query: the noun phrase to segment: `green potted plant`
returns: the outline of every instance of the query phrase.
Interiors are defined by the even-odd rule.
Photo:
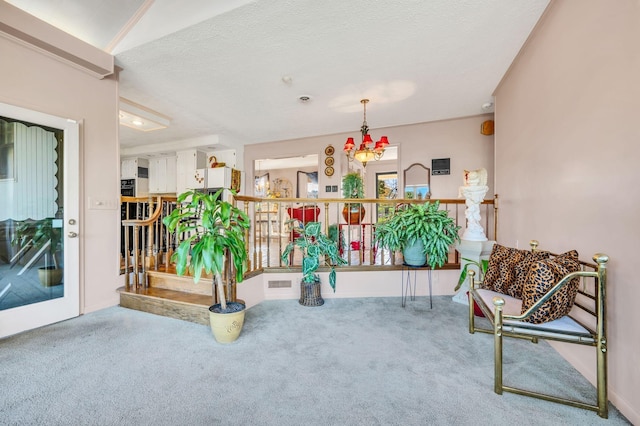
[[[228,277],[238,283],[242,282],[247,268],[247,253],[244,235],[250,224],[249,217],[241,210],[230,203],[221,199],[223,188],[212,194],[206,194],[191,190],[179,195],[177,200],[178,206],[171,214],[164,218],[163,222],[171,232],[177,231],[177,235],[185,235],[171,258],[176,264],[177,275],[184,275],[188,270],[196,283],[200,280],[203,271],[214,276],[213,286],[217,288],[218,302],[209,308],[211,329],[216,340],[221,343],[228,343],[236,340],[241,331],[244,320],[245,305],[237,301],[227,301],[232,293],[231,288],[232,282],[227,282],[227,294],[225,294],[222,276],[225,268],[225,260],[230,259],[235,275]]]
[[[482,281],[484,276],[487,272],[489,261],[485,259],[481,259],[479,262],[471,259],[466,258],[462,258],[462,260],[466,261],[465,265],[461,268],[461,272],[459,277],[458,282],[454,290],[455,291],[459,290],[462,285],[466,280],[468,272],[470,266],[474,266],[479,270],[480,276],[478,277],[479,281]]]
[[[320,281],[319,275],[316,272],[320,266],[322,258],[330,267],[329,282],[335,293],[336,279],[336,274],[335,267],[339,265],[343,265],[347,263],[340,255],[336,242],[321,232],[321,223],[317,222],[309,222],[298,229],[300,236],[286,246],[281,256],[282,261],[290,267],[293,260],[293,252],[296,246],[302,250],[302,279],[300,285],[301,289],[300,304],[306,306],[320,306],[325,303],[321,296]]]
[[[343,198],[350,199],[364,199],[364,184],[362,176],[357,172],[349,172],[342,179],[342,190]],[[348,224],[359,224],[363,218],[365,213],[365,210],[361,203],[355,203],[345,203],[342,214],[345,220]]]
[[[447,210],[439,210],[439,201],[420,204],[409,204],[401,206],[387,218],[376,225],[374,233],[374,243],[380,247],[395,251],[399,250],[403,251],[405,263],[415,266],[422,266],[427,264],[432,267],[442,267],[448,259],[449,249],[453,243],[460,240],[458,233],[460,226],[456,226],[453,218],[449,217]]]
[[[63,270],[59,265],[57,257],[57,253],[62,247],[62,227],[54,227],[54,218],[45,218],[45,219],[34,221],[26,220],[18,223],[12,243],[20,249],[28,246],[38,254],[41,249],[45,249],[45,266],[39,268],[38,271],[39,280],[43,286],[48,287],[57,285],[62,282],[63,274]]]

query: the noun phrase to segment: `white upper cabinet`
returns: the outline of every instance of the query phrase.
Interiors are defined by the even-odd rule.
[[[207,166],[207,157],[205,152],[204,152],[193,149],[190,150],[180,151],[177,152],[176,185],[176,192],[178,195],[184,192],[188,189],[204,188],[204,181],[200,179],[197,179],[196,170]]]
[[[147,159],[139,158],[129,158],[121,160],[121,179],[148,178],[148,173],[149,162]]]
[[[169,157],[163,157],[151,158],[149,161],[149,193],[155,194],[176,193],[177,185],[177,159],[174,155]]]

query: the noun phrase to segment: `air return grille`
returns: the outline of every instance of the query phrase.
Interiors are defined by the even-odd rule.
[[[292,281],[290,280],[275,280],[273,281],[268,281],[268,288],[291,288],[292,286]]]

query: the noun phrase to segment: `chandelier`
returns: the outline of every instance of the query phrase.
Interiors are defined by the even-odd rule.
[[[349,161],[353,161],[354,159],[362,163],[363,167],[366,167],[367,162],[374,160],[378,160],[383,156],[385,149],[389,144],[386,136],[381,136],[380,140],[377,141],[372,150],[369,146],[374,142],[368,132],[369,130],[366,120],[366,105],[369,101],[369,99],[363,99],[360,101],[363,105],[364,111],[364,117],[361,129],[362,138],[360,146],[356,149],[355,147],[354,138],[348,137],[343,149]]]

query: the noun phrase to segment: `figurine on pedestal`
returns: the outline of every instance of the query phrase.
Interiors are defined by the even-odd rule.
[[[488,190],[487,181],[487,173],[486,169],[483,168],[471,171],[464,170],[464,185],[459,188],[459,197],[465,196],[465,200],[466,207],[465,216],[467,220],[467,226],[461,240],[476,241],[488,241],[480,222],[481,217],[479,205],[484,199],[485,194]]]

